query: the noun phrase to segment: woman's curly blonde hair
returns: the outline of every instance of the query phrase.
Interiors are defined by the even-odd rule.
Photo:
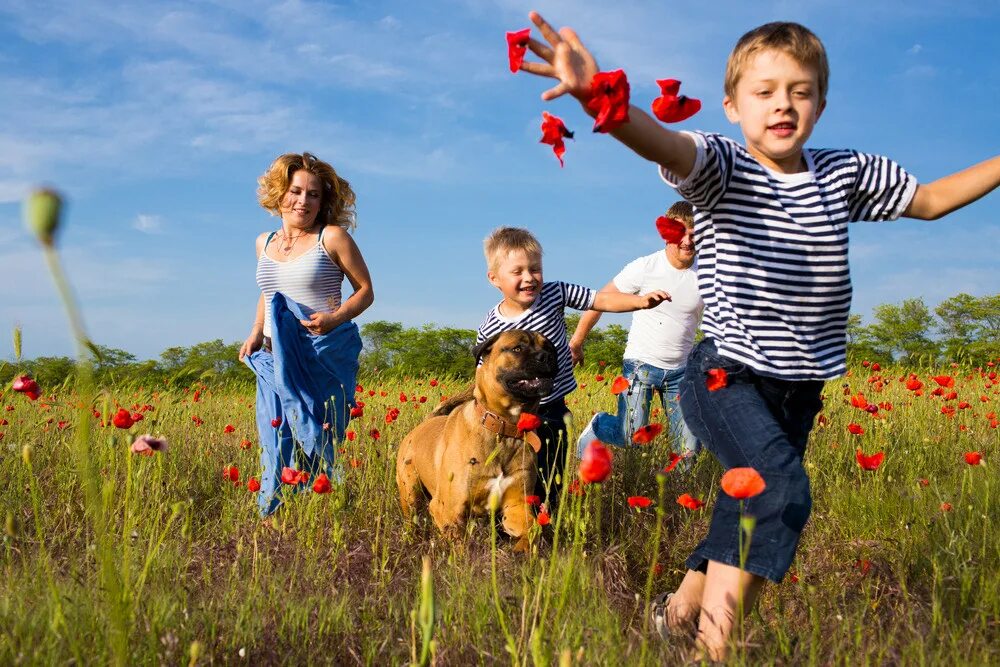
[[[315,175],[321,180],[323,189],[319,211],[315,222],[325,225],[335,225],[347,230],[356,229],[356,214],[355,210],[356,196],[348,181],[337,174],[333,167],[310,153],[305,152],[301,154],[290,153],[279,156],[258,180],[259,186],[257,192],[259,204],[274,215],[280,215],[280,204],[289,187],[293,175],[296,171],[304,170]]]

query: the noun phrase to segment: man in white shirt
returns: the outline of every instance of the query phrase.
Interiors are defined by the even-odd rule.
[[[642,294],[654,289],[666,291],[672,297],[654,308],[634,312],[623,360],[623,375],[629,383],[628,389],[618,395],[618,414],[597,413],[579,437],[578,453],[595,439],[610,445],[623,446],[630,445],[637,430],[649,423],[649,409],[654,393],[658,394],[664,411],[668,416],[673,450],[688,460],[698,452],[699,444],[684,422],[677,399],[679,383],[684,373],[687,357],[692,348],[704,305],[698,290],[693,233],[693,207],[682,200],[669,208],[666,217],[683,222],[688,231],[678,243],[667,242],[665,249],[632,261],[600,291]],[[584,340],[601,316],[600,312],[590,310],[583,314],[569,344],[574,363],[582,363]],[[686,460],[683,467],[689,467],[690,461]]]

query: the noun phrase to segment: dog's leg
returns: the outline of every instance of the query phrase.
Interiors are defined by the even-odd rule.
[[[529,532],[535,521],[534,515],[530,505],[525,502],[525,494],[522,480],[518,478],[517,483],[509,485],[502,498],[502,525],[506,533],[516,539],[513,550],[517,552],[526,552],[530,549]],[[532,478],[532,487],[526,487],[530,490],[533,486],[534,481]]]

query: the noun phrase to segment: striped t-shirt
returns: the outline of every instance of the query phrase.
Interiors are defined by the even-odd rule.
[[[538,332],[552,342],[557,350],[558,371],[551,394],[541,400],[542,405],[564,397],[577,387],[572,370],[572,360],[566,334],[565,307],[584,311],[592,308],[596,295],[595,290],[577,285],[556,281],[544,282],[537,298],[530,308],[514,318],[506,317],[500,313],[500,303],[490,311],[478,329],[477,344],[500,332],[516,329]]]
[[[344,275],[340,267],[332,260],[322,243],[322,232],[313,248],[291,260],[277,261],[267,255],[267,246],[274,234],[273,232],[268,238],[264,248],[259,257],[256,273],[256,281],[264,296],[265,310],[263,336],[271,337],[271,302],[276,292],[280,292],[300,305],[306,317],[315,312],[335,312],[341,306],[341,287]]]
[[[683,180],[661,167],[661,177],[695,206],[695,236],[699,254],[698,269],[699,289],[706,304],[701,328],[724,356],[744,363],[761,374],[790,380],[831,379],[846,372],[846,329],[852,294],[847,249],[849,220],[895,220],[908,208],[918,181],[890,159],[851,150],[803,149],[807,171],[784,175],[765,168],[740,144],[721,135],[697,132],[688,134],[696,141],[697,155],[692,172]]]

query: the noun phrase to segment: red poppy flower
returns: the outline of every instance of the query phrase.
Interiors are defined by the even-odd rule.
[[[223,479],[235,483],[239,483],[239,470],[237,466],[225,466],[222,471],[222,475]]]
[[[721,478],[720,484],[724,492],[731,497],[739,500],[754,497],[765,490],[766,484],[761,475],[753,467],[741,467],[728,470]]]
[[[855,435],[860,435],[865,432],[863,427],[856,423],[852,422],[848,424],[848,431]]]
[[[298,475],[298,471],[292,468],[285,466],[287,467],[283,467],[281,474],[281,479],[282,483],[291,485],[297,483]]]
[[[860,572],[862,576],[866,575],[869,571],[871,567],[871,562],[866,559],[857,559],[855,562],[853,567]]]
[[[944,396],[944,400],[948,401],[955,400],[958,396],[957,392],[955,391],[951,391],[946,395]]]
[[[348,441],[352,441],[352,442],[356,439],[356,435],[355,431],[352,430],[348,430],[345,435]]]
[[[605,378],[602,374],[596,374],[594,378],[595,382],[604,382]]]
[[[956,409],[954,406],[946,405],[941,407],[941,413],[950,417],[954,415],[956,411]]]
[[[439,384],[437,379],[432,379],[429,381],[429,385],[432,387],[437,387],[438,385]]]
[[[193,402],[198,402],[200,399],[200,390],[195,390],[194,394],[193,395]]]
[[[701,108],[701,100],[678,95],[681,82],[674,79],[656,80],[661,90],[661,96],[652,102],[652,111],[655,117],[665,123],[674,123],[683,121],[695,115]]]
[[[932,378],[938,385],[944,388],[953,388],[955,381],[954,377],[946,375],[939,375]]]
[[[871,365],[871,370],[875,372],[881,371],[881,367],[879,363],[875,362],[874,361]]]
[[[246,450],[251,448],[252,447],[252,443],[251,441],[247,439],[243,439],[240,443],[240,448]]]
[[[648,444],[663,431],[663,425],[658,423],[651,423],[640,428],[635,432],[632,438],[632,442],[636,444]]]
[[[550,515],[545,511],[539,511],[537,518],[537,522],[539,526],[544,526],[549,525],[550,521]]]
[[[679,244],[684,238],[688,230],[687,226],[681,221],[676,219],[665,216],[660,216],[655,221],[655,225],[658,233],[665,242],[671,244]]]
[[[579,467],[579,476],[585,483],[599,483],[605,481],[612,471],[612,452],[597,439],[586,446]]]
[[[526,412],[522,412],[517,423],[517,428],[519,432],[533,431],[542,425],[542,420],[536,415]]]
[[[966,401],[960,401],[958,404],[958,409],[962,409],[962,410],[971,408],[971,404]]]
[[[248,491],[255,493],[259,491],[261,487],[260,482],[254,477],[250,477],[247,483],[247,487]]]
[[[130,414],[133,421],[133,423],[141,421],[145,420],[144,419],[144,415],[140,412],[134,412]]]
[[[611,388],[611,393],[614,395],[618,395],[626,391],[629,387],[629,383],[627,379],[622,376],[618,376],[613,380]]]
[[[673,470],[679,463],[679,462],[684,458],[674,452],[670,452],[668,465],[663,469],[663,472],[669,472]]]
[[[519,31],[506,33],[510,71],[514,73],[518,72],[521,67],[525,55],[529,40],[530,32],[530,27]]]
[[[953,507],[954,506],[950,503],[946,502],[942,502],[940,508],[943,512],[948,512],[952,511]]]
[[[627,498],[628,506],[635,508],[645,508],[649,506],[652,502],[650,498],[643,496],[632,496]]]
[[[564,138],[573,138],[574,134],[567,129],[562,119],[547,112],[542,112],[543,119],[541,126],[542,135],[540,143],[552,146],[553,152],[559,161],[562,168],[564,165],[563,156],[566,150],[564,140]]]
[[[325,494],[330,492],[332,488],[330,480],[325,473],[322,473],[317,476],[312,487],[313,492],[320,494]]]
[[[350,418],[359,418],[363,416],[363,408],[359,407],[353,407],[350,411]]]
[[[923,487],[927,487],[930,483],[929,479],[925,478],[919,478],[918,481],[919,485]]]
[[[871,455],[865,455],[859,447],[856,451],[856,460],[861,469],[873,471],[878,469],[883,462],[884,458],[884,452],[880,451]]]
[[[690,510],[697,510],[706,504],[702,501],[693,497],[690,494],[686,493],[677,498],[677,503]]]
[[[369,434],[373,439],[378,440],[380,439],[380,433],[378,429],[374,428],[370,430]]]
[[[229,434],[227,433],[232,433],[236,430],[234,426],[230,424],[227,424],[224,428],[224,433]]]
[[[942,396],[944,395],[944,391],[942,387],[936,387],[931,393],[931,395],[936,396]]]
[[[911,376],[906,383],[906,388],[911,391],[915,391],[920,389],[923,387],[923,383],[914,376]]]
[[[282,422],[282,418],[280,417],[276,417],[271,420],[271,426],[275,428],[277,428],[281,426]]]
[[[531,506],[536,506],[540,505],[541,500],[538,495],[526,495],[524,498],[525,503]]]
[[[619,69],[609,72],[601,72],[593,76],[590,88],[590,96],[586,105],[587,109],[596,114],[593,132],[610,132],[625,123],[629,122],[629,100],[630,88],[624,70]]]
[[[973,451],[964,453],[965,462],[969,465],[975,466],[980,464],[982,457],[981,453],[977,451]]]
[[[134,423],[131,415],[127,409],[120,408],[113,417],[112,421],[115,426],[120,429],[130,429]]]
[[[29,400],[36,401],[40,396],[40,388],[37,382],[28,375],[23,375],[18,377],[13,381],[12,388],[15,392],[23,393]]]
[[[861,409],[865,409],[868,407],[868,403],[862,392],[857,394],[852,396],[851,399],[851,403],[853,407]]]
[[[717,391],[727,386],[728,382],[727,374],[725,370],[721,368],[713,368],[706,372],[708,377],[706,381],[706,385],[709,391]]]

